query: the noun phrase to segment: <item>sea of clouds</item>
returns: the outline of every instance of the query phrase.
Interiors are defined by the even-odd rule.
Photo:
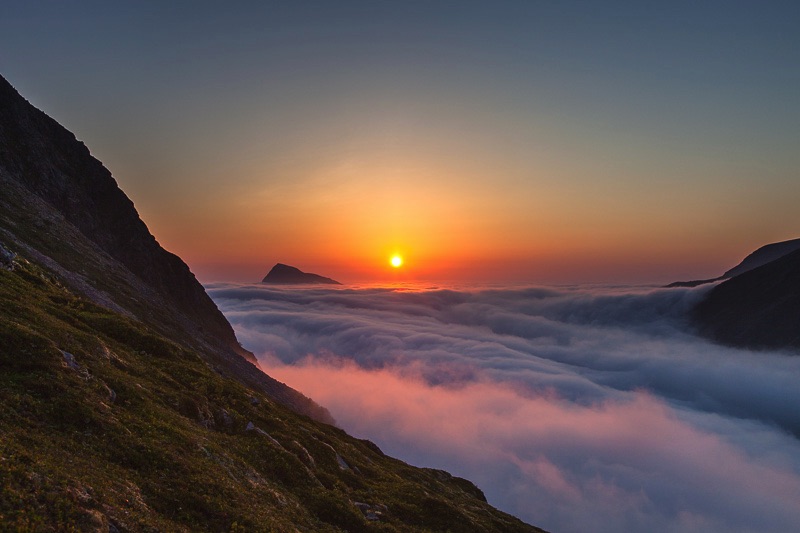
[[[588,531],[707,532],[797,532],[800,514],[800,357],[774,352],[752,352],[719,346],[693,335],[686,319],[688,310],[707,289],[598,287],[403,290],[388,288],[285,288],[215,283],[208,291],[233,325],[243,346],[255,352],[264,370],[328,407],[342,429],[375,442],[387,453],[416,465],[445,469],[477,483],[492,504],[528,522],[559,533]]]

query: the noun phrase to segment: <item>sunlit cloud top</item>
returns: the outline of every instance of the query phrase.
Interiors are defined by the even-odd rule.
[[[800,358],[776,352],[753,352],[719,346],[693,335],[685,315],[709,288],[644,290],[629,288],[595,287],[406,291],[342,288],[278,289],[261,285],[211,284],[208,291],[232,323],[240,340],[272,375],[323,403],[346,431],[374,441],[391,454],[417,465],[441,468],[479,483],[491,503],[549,531],[742,532],[792,532],[800,518],[800,400],[800,390],[796,387]]]

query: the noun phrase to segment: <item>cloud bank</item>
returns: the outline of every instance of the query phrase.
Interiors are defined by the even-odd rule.
[[[556,531],[792,531],[800,521],[800,393],[800,358],[777,353],[743,351],[716,346],[692,335],[683,317],[704,289],[638,290],[614,288],[401,291],[385,289],[276,289],[262,286],[218,284],[208,287],[211,295],[232,323],[242,343],[255,352],[269,373],[326,405],[345,430],[376,442],[388,453],[418,465],[442,468],[477,482],[493,504],[529,522]]]

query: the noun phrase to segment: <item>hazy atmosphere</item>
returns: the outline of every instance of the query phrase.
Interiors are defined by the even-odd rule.
[[[9,81],[39,107],[75,132],[110,169],[163,246],[184,258],[201,280],[257,281],[274,262],[284,261],[349,282],[387,279],[387,255],[404,253],[408,279],[560,282],[655,281],[714,276],[760,244],[796,237],[800,130],[800,47],[797,36],[800,8],[795,2],[429,2],[241,2],[225,6],[211,2],[9,2],[4,2],[0,19],[0,68]]]

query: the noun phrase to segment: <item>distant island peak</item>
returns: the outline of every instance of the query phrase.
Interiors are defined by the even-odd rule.
[[[295,267],[281,263],[277,263],[262,280],[262,283],[275,284],[320,284],[341,285],[341,283],[333,279],[312,273],[306,273]]]

